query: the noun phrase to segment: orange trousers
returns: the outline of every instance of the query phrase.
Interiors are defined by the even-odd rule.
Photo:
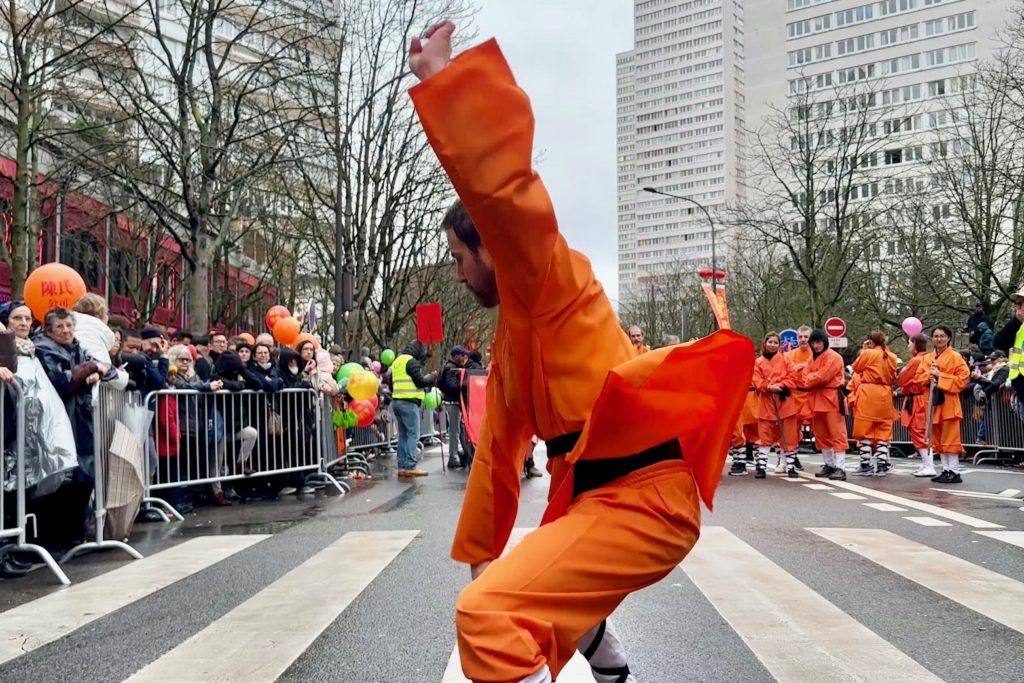
[[[787,452],[795,452],[799,449],[801,419],[797,414],[787,418],[782,419],[782,426],[783,432],[780,437],[778,424],[777,420],[770,420],[758,419],[758,446],[769,447],[776,443]]]
[[[814,412],[812,420],[812,428],[817,448],[822,450],[831,449],[839,453],[845,453],[849,446],[845,418],[839,411],[832,412]]]
[[[853,438],[857,440],[884,441],[888,442],[892,440],[893,428],[893,420],[873,421],[855,418],[853,424]]]
[[[759,430],[756,422],[754,423],[737,423],[730,442],[730,447],[742,447],[749,443],[757,443]]]
[[[925,428],[912,422],[907,427],[914,449],[922,449],[927,448]]]
[[[670,461],[652,465],[577,497],[564,516],[531,532],[506,555],[492,562],[483,574],[465,588],[457,601],[455,618],[461,662],[465,675],[476,683],[517,683],[547,665],[555,678],[574,653],[580,638],[612,613],[627,595],[661,580],[679,564],[698,540],[700,524],[699,496],[686,462]]]
[[[963,455],[965,450],[962,444],[961,427],[961,419],[956,418],[934,423],[932,429],[932,447],[935,455]]]

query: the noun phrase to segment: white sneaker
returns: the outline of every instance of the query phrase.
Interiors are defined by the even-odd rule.
[[[295,494],[298,490],[294,487],[289,486],[285,487],[278,492],[278,495],[281,496]]]
[[[914,472],[912,476],[917,477],[933,477],[937,474],[934,468],[921,467]]]
[[[774,469],[774,473],[779,474],[785,473],[787,471],[787,467],[785,463],[780,460]]]

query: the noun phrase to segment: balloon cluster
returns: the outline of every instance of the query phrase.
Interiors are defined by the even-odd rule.
[[[341,426],[347,429],[354,427],[369,427],[374,421],[379,403],[378,391],[380,386],[380,378],[371,370],[367,370],[357,363],[351,362],[343,365],[339,369],[336,376],[341,391],[351,398],[341,416]]]

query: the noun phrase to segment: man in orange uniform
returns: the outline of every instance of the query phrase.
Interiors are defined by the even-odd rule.
[[[486,307],[500,306],[487,393],[486,416],[452,551],[453,559],[470,564],[473,579],[456,605],[456,627],[463,671],[475,682],[551,682],[579,645],[599,681],[632,681],[620,642],[604,621],[627,595],[662,579],[687,555],[699,536],[700,500],[709,505],[720,477],[732,428],[738,417],[753,367],[751,342],[727,330],[689,345],[665,348],[637,356],[585,256],[570,249],[559,231],[546,189],[531,168],[533,121],[528,99],[518,87],[495,41],[488,41],[451,61],[452,23],[444,22],[429,29],[426,44],[415,38],[410,50],[410,67],[422,82],[410,91],[427,136],[460,197],[443,221],[459,279]],[[523,453],[534,432],[548,443],[551,492],[542,525],[501,558],[516,519]]]
[[[911,358],[897,376],[896,382],[904,398],[903,408],[900,415],[901,423],[909,432],[912,443],[922,460],[921,467],[912,474],[917,477],[932,477],[936,475],[926,438],[926,427],[928,396],[928,384],[920,384],[915,380],[923,357],[927,352],[928,339],[924,335],[918,334],[908,340],[908,348]]]
[[[812,328],[805,325],[797,328],[797,347],[786,353],[794,365],[795,369],[798,373],[797,382],[793,398],[797,406],[799,422],[799,438],[803,438],[804,427],[811,425],[813,415],[808,401],[807,388],[803,383],[800,373],[813,357],[813,353],[809,343]],[[786,471],[780,459],[775,471],[779,473]],[[799,470],[804,470],[797,456],[795,460],[795,467]],[[799,449],[799,440],[795,449]]]
[[[928,451],[923,466],[934,467],[931,452],[939,453],[943,468],[942,473],[931,480],[937,483],[963,483],[959,468],[959,456],[964,454],[961,433],[962,412],[960,394],[966,387],[970,378],[970,371],[962,356],[949,346],[953,334],[951,329],[945,326],[938,326],[933,330],[932,339],[933,351],[923,356],[915,378],[916,383],[923,386],[931,386],[931,381],[935,382],[936,396],[934,402],[931,440],[932,451]]]
[[[795,466],[795,454],[799,436],[799,423],[798,408],[792,397],[793,390],[796,384],[797,372],[788,356],[780,351],[780,342],[778,333],[770,332],[764,337],[761,356],[756,360],[753,375],[753,384],[758,394],[758,407],[759,445],[755,465],[755,478],[765,478],[768,458],[772,446],[778,443],[780,447],[780,459],[785,458],[788,478],[798,478]]]
[[[891,468],[889,446],[892,437],[893,423],[896,416],[893,401],[893,383],[895,376],[897,357],[887,348],[885,335],[880,331],[872,331],[860,354],[854,362],[853,369],[859,378],[854,409],[853,436],[859,442],[860,466],[856,474],[863,476],[885,476]],[[877,453],[877,461],[872,468],[873,453]]]
[[[845,382],[845,371],[842,357],[829,347],[828,337],[824,330],[814,330],[809,337],[809,345],[813,354],[812,358],[803,369],[802,384],[807,388],[808,404],[812,414],[812,429],[817,447],[822,451],[824,464],[815,477],[827,477],[832,480],[846,480],[845,461],[848,439],[842,400],[839,391]]]

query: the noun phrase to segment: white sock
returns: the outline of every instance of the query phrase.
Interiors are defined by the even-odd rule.
[[[614,683],[619,680],[622,675],[629,675],[626,652],[618,636],[613,624],[609,618],[586,633],[578,642],[577,648],[588,660],[596,683]],[[609,673],[598,673],[597,668]]]
[[[523,679],[521,683],[552,683],[550,671],[547,665],[544,665],[541,669],[526,678]]]
[[[948,460],[948,464],[947,469],[955,473],[959,473],[959,455],[954,454],[950,454],[946,456]]]
[[[939,454],[939,458],[942,466],[942,470],[944,471],[948,469],[948,456],[945,454]]]
[[[822,453],[824,464],[831,467],[834,467],[834,453],[833,449],[822,449]]]
[[[843,470],[845,467],[845,461],[846,455],[845,451],[843,452],[836,452],[833,456],[833,465],[836,469]]]
[[[925,448],[926,449],[918,449],[922,460],[922,468],[927,469],[934,469],[934,456],[933,452],[929,449]]]

